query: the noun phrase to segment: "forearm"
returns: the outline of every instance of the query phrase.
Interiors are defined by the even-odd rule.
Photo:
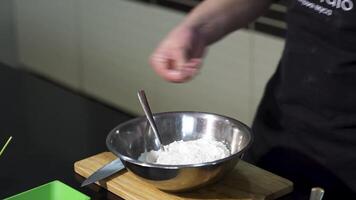
[[[189,28],[199,32],[206,40],[207,44],[211,44],[220,39],[229,33],[247,25],[247,24],[255,19],[263,13],[267,9],[271,2],[271,0],[205,0],[190,13],[182,23],[180,26],[181,27]]]

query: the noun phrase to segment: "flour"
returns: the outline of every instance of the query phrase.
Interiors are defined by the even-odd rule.
[[[168,145],[164,146],[165,151],[160,150],[156,151],[152,151],[141,154],[139,160],[151,163],[171,165],[176,165],[195,164],[214,161],[220,159],[224,158],[230,155],[230,152],[224,143],[213,140],[205,139],[196,139],[198,140],[186,141],[176,141]]]

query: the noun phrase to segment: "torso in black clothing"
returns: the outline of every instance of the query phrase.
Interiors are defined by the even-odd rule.
[[[255,140],[247,155],[247,160],[254,162],[263,167],[273,171],[294,181],[296,188],[307,188],[318,185],[326,189],[329,199],[334,199],[332,195],[345,191],[350,196],[356,194],[356,0],[290,0],[287,17],[288,27],[285,50],[277,70],[267,85],[264,97],[261,103],[253,125]]]

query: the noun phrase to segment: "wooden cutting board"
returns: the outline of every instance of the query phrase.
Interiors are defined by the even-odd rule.
[[[222,199],[227,200],[250,200],[275,199],[289,193],[293,190],[293,182],[269,172],[243,161],[239,161],[234,170],[220,181],[216,183],[192,192],[180,193],[177,194],[164,192],[156,188],[151,185],[140,180],[131,173],[126,170],[113,175],[106,179],[96,183],[122,198],[130,200],[156,200],[160,199],[169,200],[181,200],[214,199],[218,200]],[[75,162],[74,167],[75,172],[86,178],[98,169],[116,158],[116,156],[109,152],[104,152],[88,158]]]

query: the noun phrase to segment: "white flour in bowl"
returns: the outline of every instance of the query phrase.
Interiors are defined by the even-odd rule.
[[[159,164],[174,165],[196,164],[200,163],[209,162],[224,158],[230,155],[230,152],[224,143],[213,140],[205,139],[196,139],[198,140],[186,141],[176,141],[165,146],[164,145],[165,151],[160,150],[156,151],[152,151],[141,154],[139,160],[151,163]]]

